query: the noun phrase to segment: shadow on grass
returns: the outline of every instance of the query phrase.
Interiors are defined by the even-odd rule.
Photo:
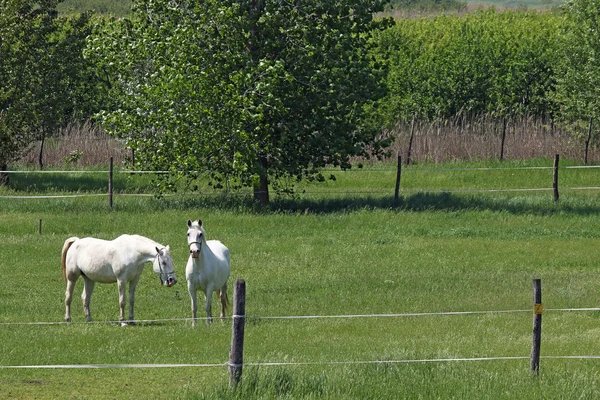
[[[10,182],[8,188],[15,192],[25,194],[31,193],[52,192],[76,192],[105,193],[108,189],[108,175],[104,172],[84,171],[79,173],[73,172],[69,174],[32,172],[24,174],[15,174],[10,176]],[[129,181],[132,176],[125,174],[115,174],[113,177],[113,189],[116,191],[123,191],[129,188],[129,191],[143,192],[144,191],[153,191],[154,187],[150,178],[145,179],[136,177],[136,185],[132,188]]]
[[[249,198],[212,196],[194,197],[183,199],[165,198],[158,207],[173,209],[213,208],[225,210],[266,214],[281,213],[308,214],[321,214],[379,209],[405,211],[493,211],[520,214],[550,215],[558,212],[563,213],[582,215],[595,215],[600,214],[600,204],[593,198],[574,197],[569,199],[565,197],[560,201],[556,203],[550,198],[537,196],[523,197],[492,197],[468,195],[458,195],[446,192],[436,193],[422,192],[410,195],[403,196],[396,200],[392,197],[343,197],[330,199],[274,198],[267,207],[262,207]]]

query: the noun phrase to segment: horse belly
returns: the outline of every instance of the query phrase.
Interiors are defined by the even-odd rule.
[[[102,256],[90,251],[85,251],[77,254],[76,261],[77,268],[87,277],[95,282],[104,283],[113,283],[118,281],[113,269],[111,259],[106,256]]]
[[[100,265],[96,264],[93,264],[87,267],[80,268],[83,274],[84,274],[93,281],[101,283],[115,283],[117,280],[117,278],[113,271],[111,264],[104,264]]]

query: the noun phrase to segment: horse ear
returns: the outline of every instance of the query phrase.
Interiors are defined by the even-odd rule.
[[[192,221],[188,219],[187,224],[187,225],[190,229],[192,225]]]
[[[157,247],[155,247],[156,250],[158,254],[161,254],[161,250]]]
[[[201,226],[202,226],[202,222],[201,219],[198,219],[198,225]]]

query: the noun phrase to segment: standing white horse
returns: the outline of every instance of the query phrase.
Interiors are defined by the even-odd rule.
[[[221,319],[225,319],[225,314],[227,303],[227,283],[230,273],[230,254],[228,249],[219,240],[206,240],[205,233],[201,220],[194,221],[188,220],[187,242],[190,248],[190,256],[187,263],[186,270],[186,278],[191,301],[193,324],[195,327],[197,320],[197,300],[196,293],[199,288],[204,292],[206,300],[205,308],[207,316],[206,324],[209,325],[212,321],[212,294],[215,290],[221,301]]]
[[[62,251],[62,271],[66,284],[65,304],[66,308],[65,320],[70,323],[71,319],[70,307],[74,288],[79,276],[83,276],[84,282],[84,289],[82,295],[84,313],[88,321],[92,320],[89,305],[95,282],[106,283],[117,283],[119,293],[120,319],[122,327],[128,324],[125,318],[126,292],[127,283],[129,283],[129,312],[128,321],[134,323],[134,298],[136,286],[141,276],[145,262],[153,262],[153,269],[159,276],[161,283],[169,287],[173,286],[177,281],[175,277],[173,263],[170,253],[170,247],[162,245],[148,238],[137,235],[122,235],[111,241],[94,238],[83,238],[71,237],[65,241]]]

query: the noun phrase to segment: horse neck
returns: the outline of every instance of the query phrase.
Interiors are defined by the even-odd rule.
[[[156,248],[165,248],[162,245],[150,239],[143,236],[133,235],[137,243],[136,250],[139,254],[140,258],[144,259],[144,262],[153,261],[156,256],[157,252],[156,253]]]
[[[194,269],[199,271],[206,269],[208,263],[204,261],[209,259],[214,258],[214,254],[208,245],[206,239],[203,238],[201,248],[200,254],[198,258],[194,259]]]

